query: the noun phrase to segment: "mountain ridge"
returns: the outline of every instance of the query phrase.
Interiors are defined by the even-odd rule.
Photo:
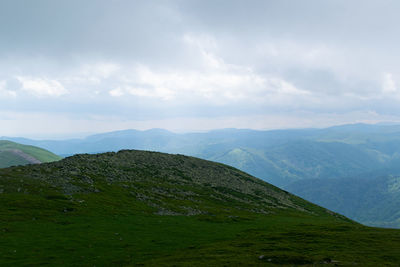
[[[400,147],[400,140],[397,136],[398,125],[390,126],[356,124],[354,125],[345,125],[322,129],[304,129],[257,131],[245,129],[227,129],[211,131],[206,133],[193,133],[179,134],[160,129],[154,129],[146,131],[130,130],[125,130],[89,136],[84,139],[74,139],[62,141],[58,140],[33,140],[25,139],[20,141],[25,143],[39,146],[61,155],[70,155],[78,153],[95,153],[125,149],[137,149],[150,150],[171,153],[179,153],[209,159],[231,164],[230,160],[220,157],[222,153],[228,154],[228,152],[238,148],[248,150],[249,156],[259,158],[256,168],[263,169],[262,164],[277,169],[274,173],[280,173],[271,177],[271,172],[264,168],[265,175],[258,171],[253,173],[254,169],[245,167],[244,170],[278,186],[283,186],[298,179],[302,179],[308,171],[304,170],[302,175],[296,172],[304,166],[286,165],[278,156],[269,154],[269,150],[280,148],[285,154],[292,153],[288,149],[299,142],[309,142],[321,151],[325,149],[327,153],[337,153],[329,149],[337,150],[341,149],[332,147],[333,145],[340,146],[348,145],[346,149],[358,150],[360,154],[346,160],[350,164],[359,165],[354,161],[358,158],[370,158],[375,162],[370,162],[367,167],[378,168],[384,168],[386,163],[396,156],[393,151],[393,147]],[[363,171],[350,168],[344,168],[354,172],[330,174],[332,176],[347,176],[360,173]],[[337,167],[326,170],[330,172],[341,169],[340,164],[347,164],[343,160]],[[389,135],[383,140],[381,136],[376,136],[381,130]],[[372,133],[363,131],[364,128],[373,129]],[[308,149],[306,144],[301,150]],[[357,135],[353,134],[356,129]],[[331,148],[327,147],[331,143]],[[304,155],[306,160],[308,155]],[[329,161],[322,164],[331,163]],[[353,141],[357,139],[362,141]]]

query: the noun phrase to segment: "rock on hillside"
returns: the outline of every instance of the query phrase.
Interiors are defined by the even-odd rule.
[[[105,194],[115,187],[119,188],[121,196],[128,196],[133,201],[141,201],[151,208],[153,213],[160,214],[177,214],[187,215],[224,213],[228,214],[234,211],[257,213],[270,213],[277,209],[287,209],[310,213],[325,213],[329,211],[312,204],[276,187],[229,166],[182,155],[174,155],[154,152],[123,150],[117,153],[111,152],[93,155],[83,154],[69,157],[57,162],[21,167],[16,167],[0,170],[1,181],[5,183],[3,190],[12,192],[24,186],[14,183],[14,188],[7,181],[16,176],[23,183],[33,183],[37,180],[50,186],[65,195],[84,194]],[[24,188],[26,193],[36,189]]]

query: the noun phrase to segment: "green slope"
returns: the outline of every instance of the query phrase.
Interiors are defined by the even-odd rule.
[[[351,178],[353,177],[334,179],[315,179],[299,181],[288,186],[286,189],[308,200],[345,215],[355,220],[372,226],[391,227],[400,228],[400,176],[388,175],[382,175],[370,177],[367,174],[362,177]]]
[[[324,179],[355,175],[371,170],[382,168],[383,164],[379,155],[371,153],[352,145],[336,142],[329,142],[303,141],[293,141],[283,144],[271,147],[265,150],[261,149],[245,148],[235,148],[224,153],[220,153],[210,158],[212,160],[230,165],[252,174],[276,185],[282,187],[299,180],[320,178]]]
[[[269,266],[296,265],[316,266],[325,264],[371,266],[394,265],[400,262],[400,231],[365,227],[334,213],[312,204],[231,167],[186,156],[139,151],[122,151],[95,155],[77,155],[57,162],[35,165],[13,167],[0,170],[0,265],[9,266],[27,265],[106,266],[118,265],[181,266],[265,265]]]
[[[31,162],[20,156],[8,150],[2,151],[0,149],[0,168],[3,168],[11,166],[24,165],[30,164]]]
[[[62,158],[44,149],[38,147],[26,145],[19,144],[14,142],[4,140],[0,140],[0,168],[19,165],[23,165],[35,163],[39,163],[56,161]]]

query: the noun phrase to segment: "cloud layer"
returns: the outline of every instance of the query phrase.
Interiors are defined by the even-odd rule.
[[[287,1],[147,1],[105,0],[95,1],[8,0],[0,2],[0,110],[2,125],[0,135],[39,135],[44,133],[93,132],[125,128],[146,128],[159,127],[183,131],[228,127],[243,127],[260,129],[327,126],[335,124],[357,122],[400,121],[400,70],[398,42],[400,37],[398,9],[400,5],[397,1]]]

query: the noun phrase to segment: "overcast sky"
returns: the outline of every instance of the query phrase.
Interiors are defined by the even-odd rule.
[[[284,1],[231,1],[195,1],[67,0],[1,0],[0,5],[0,135],[35,137],[57,137],[126,129],[164,128],[174,131],[196,131],[227,127],[261,129],[318,127],[357,122],[375,123],[385,121],[400,122],[400,1],[342,1]]]

